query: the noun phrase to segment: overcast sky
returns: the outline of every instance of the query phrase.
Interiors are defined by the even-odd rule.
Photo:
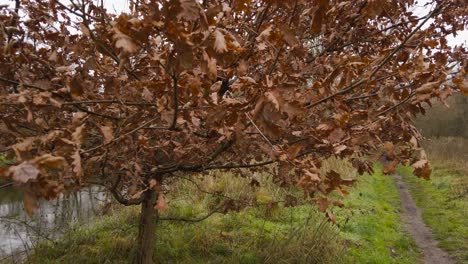
[[[117,13],[128,12],[128,0],[104,0],[104,4],[108,10]],[[450,35],[447,38],[449,46],[461,45],[468,46],[468,29],[461,32],[456,36]],[[415,12],[418,16],[422,16],[426,14],[431,10],[431,6],[425,5],[429,0],[418,0],[415,8]],[[0,0],[0,5],[8,4],[12,6],[14,5],[14,0]],[[61,0],[62,4],[67,4],[70,2],[67,0]],[[102,0],[98,0],[99,2]]]

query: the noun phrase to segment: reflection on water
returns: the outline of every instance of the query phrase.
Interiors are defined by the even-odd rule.
[[[110,200],[109,198],[100,186],[90,186],[77,193],[67,196],[61,195],[58,199],[51,201],[40,201],[38,210],[32,218],[28,217],[24,210],[22,199],[22,193],[16,189],[12,188],[8,188],[0,189],[0,260],[8,256],[26,252],[32,248],[38,242],[42,240],[50,240],[55,239],[63,234],[71,225],[76,223],[87,224],[92,221],[93,217],[99,214],[101,206]]]

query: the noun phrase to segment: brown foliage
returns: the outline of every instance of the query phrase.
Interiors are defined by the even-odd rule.
[[[333,190],[346,194],[342,187],[351,183],[333,171],[323,176],[318,172],[321,162],[331,156],[349,157],[360,173],[371,170],[368,161],[361,158],[385,143],[392,161],[412,163],[422,177],[429,177],[430,167],[416,140],[421,137],[410,121],[411,117],[424,111],[422,104],[436,97],[443,100],[453,92],[459,90],[466,92],[466,51],[465,47],[452,48],[447,45],[446,36],[466,27],[467,5],[463,0],[435,1],[429,14],[419,18],[410,10],[413,0],[355,1],[240,1],[150,0],[130,1],[130,13],[115,15],[90,0],[68,6],[57,1],[22,1],[21,16],[6,8],[0,9],[0,46],[0,145],[3,151],[16,158],[17,163],[0,171],[26,188],[25,204],[29,213],[33,211],[36,198],[54,198],[58,192],[77,190],[91,176],[99,177],[112,191],[118,200],[125,204],[139,203],[143,192],[152,188],[158,193],[155,208],[162,209],[167,205],[160,189],[172,176],[216,169],[228,169],[241,173],[240,168],[256,171],[269,164],[278,163],[278,184],[301,186],[308,197],[321,192],[318,200],[322,210],[336,202],[322,198]],[[420,157],[414,158],[414,150],[421,152]]]

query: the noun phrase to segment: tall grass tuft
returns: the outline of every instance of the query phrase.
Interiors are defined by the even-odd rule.
[[[441,171],[447,171],[454,176],[450,178],[451,193],[456,197],[466,199],[468,196],[468,177],[465,176],[468,175],[468,139],[460,137],[441,137],[437,138],[431,138],[427,139],[423,142],[423,146],[427,153],[435,168]],[[438,176],[437,172],[434,176]],[[448,174],[446,173],[442,175]]]

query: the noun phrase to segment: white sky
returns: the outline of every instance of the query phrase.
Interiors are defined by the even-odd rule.
[[[104,0],[104,5],[109,11],[117,13],[128,11],[128,0]],[[451,35],[447,36],[448,45],[453,46],[463,45],[468,48],[468,29],[465,29],[456,36]],[[427,14],[432,7],[424,5],[430,0],[418,0],[414,10],[417,15],[420,16]],[[14,5],[14,0],[0,0],[0,5],[8,4],[12,6]],[[61,0],[61,3],[68,5],[70,0]],[[102,0],[95,0],[100,2]]]

